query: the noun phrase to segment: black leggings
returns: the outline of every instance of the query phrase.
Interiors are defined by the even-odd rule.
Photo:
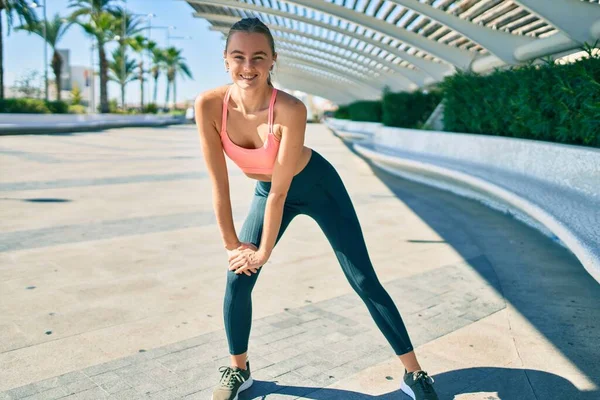
[[[341,179],[334,167],[318,153],[313,150],[310,160],[306,167],[293,178],[285,202],[281,227],[277,237],[278,241],[293,218],[300,214],[308,215],[316,221],[328,239],[347,279],[352,287],[365,303],[375,322],[398,356],[413,350],[406,328],[394,303],[379,281],[369,257],[360,225],[351,200]],[[227,284],[224,302],[224,319],[230,354],[237,355],[247,352],[252,318],[252,304],[251,293],[262,268],[256,274],[246,275],[227,270]],[[249,242],[259,247],[261,239],[266,203],[271,183],[258,181],[256,187],[249,214],[243,225],[239,237],[242,242]]]

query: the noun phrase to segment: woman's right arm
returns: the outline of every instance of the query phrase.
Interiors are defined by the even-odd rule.
[[[208,171],[212,186],[212,199],[217,222],[221,232],[223,241],[226,249],[230,250],[238,248],[241,244],[236,233],[233,220],[228,176],[226,163],[219,134],[214,123],[213,115],[220,115],[220,111],[213,106],[220,101],[211,97],[215,96],[214,92],[208,92],[198,96],[195,102],[195,117],[196,123],[199,133],[202,150],[204,158]]]

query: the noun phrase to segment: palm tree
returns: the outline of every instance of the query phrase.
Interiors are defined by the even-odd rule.
[[[107,82],[108,82],[108,63],[104,46],[109,41],[114,37],[115,18],[114,15],[117,11],[113,6],[115,0],[70,0],[69,7],[77,9],[71,15],[72,19],[83,28],[86,33],[96,39],[98,47],[100,76],[100,111],[103,113],[109,113]]]
[[[192,75],[189,68],[185,62],[185,58],[181,54],[182,50],[174,47],[170,47],[165,50],[165,62],[167,74],[168,86],[167,84],[166,102],[167,108],[169,99],[170,85],[173,85],[174,102],[176,108],[176,79],[178,75],[186,76],[192,79]]]
[[[8,33],[10,36],[10,31],[13,25],[13,21],[16,16],[21,23],[34,24],[37,20],[36,15],[30,5],[30,0],[0,0],[0,99],[4,99],[4,84],[3,51],[3,28],[2,24],[3,12],[6,11],[6,16],[8,29]]]
[[[140,18],[128,12],[122,6],[114,10],[113,14],[115,17],[115,25],[113,29],[113,32],[117,33],[119,45],[122,54],[121,61],[125,60],[126,58],[127,47],[131,47],[134,41],[133,38],[145,28],[140,25],[141,21]],[[122,106],[123,110],[125,106],[123,102]],[[125,68],[124,64],[121,68]]]
[[[144,107],[144,74],[143,53],[147,50],[148,42],[145,37],[140,35],[136,35],[135,37],[129,39],[129,44],[132,49],[137,53],[139,57],[138,68],[138,78],[140,82],[140,107],[143,113]]]
[[[157,102],[157,95],[158,81],[161,72],[164,68],[164,50],[157,47],[157,43],[149,40],[148,46],[148,50],[152,58],[152,66],[150,70],[152,76],[154,81],[153,94],[153,103],[156,104]]]
[[[118,83],[121,89],[121,99],[122,109],[125,110],[125,90],[127,84],[137,79],[136,74],[135,76],[136,61],[127,57],[126,51],[124,51],[125,47],[117,47],[112,53],[112,60],[108,63],[109,75],[109,80]]]
[[[43,22],[37,21],[17,27],[18,30],[24,30],[44,38],[44,25],[45,23],[46,35],[45,33],[46,41],[54,51],[51,64],[55,77],[57,96],[57,100],[61,101],[61,80],[63,60],[57,50],[57,46],[60,41],[72,23],[67,21],[58,14],[56,14],[52,20]]]

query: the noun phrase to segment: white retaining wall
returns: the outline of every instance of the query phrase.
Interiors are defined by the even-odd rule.
[[[355,150],[382,168],[407,178],[452,191],[458,194],[477,199],[491,206],[513,214],[546,234],[551,233],[575,254],[589,273],[600,283],[600,149],[513,138],[385,127],[379,124],[355,122],[329,119],[325,123],[343,138],[343,132],[360,132],[371,138],[354,144]]]

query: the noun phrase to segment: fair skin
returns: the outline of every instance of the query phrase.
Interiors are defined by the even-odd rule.
[[[227,167],[220,138],[222,105],[228,85],[202,93],[195,101],[196,124],[199,130],[201,145],[212,186],[212,199],[217,221],[228,257],[229,270],[249,276],[259,270],[270,258],[281,224],[285,200],[292,180],[308,163],[312,150],[304,145],[307,109],[302,102],[285,92],[278,92],[274,110],[274,134],[280,145],[271,175],[246,174],[253,179],[272,182],[266,205],[263,231],[259,248],[250,243],[242,243],[238,238],[233,221]],[[228,106],[227,133],[233,143],[246,148],[258,148],[263,145],[268,133],[268,107],[272,89],[266,82],[278,55],[272,51],[266,34],[238,32],[231,35],[224,56],[225,66],[229,71],[233,83]],[[409,372],[421,369],[413,351],[398,357]],[[231,365],[242,369],[246,368],[247,353],[231,356]]]

